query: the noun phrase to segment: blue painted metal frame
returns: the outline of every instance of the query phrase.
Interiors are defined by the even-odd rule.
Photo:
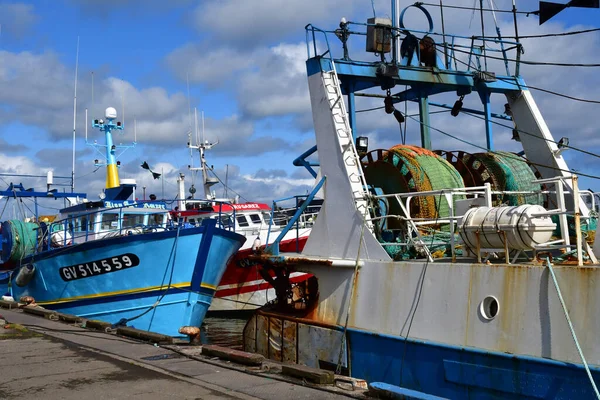
[[[299,207],[294,215],[283,230],[280,233],[273,243],[266,247],[265,252],[270,253],[276,256],[279,255],[279,244],[283,238],[291,228],[298,220],[301,215],[305,210],[323,185],[327,177],[322,177],[318,184],[316,185],[301,206]],[[270,234],[271,222],[267,236],[267,242]],[[273,214],[270,220],[273,221]],[[272,214],[273,211],[275,207],[273,207]]]
[[[435,32],[433,20],[425,7],[419,3],[405,7],[398,15],[395,3],[392,1],[392,27],[386,28],[391,30],[394,40],[391,62],[386,62],[383,55],[381,61],[373,62],[352,60],[348,57],[334,59],[327,36],[337,32],[319,29],[310,24],[306,25],[307,49],[310,58],[306,61],[308,76],[333,69],[333,64],[340,80],[342,91],[347,97],[349,118],[353,134],[356,126],[355,104],[354,93],[379,86],[383,89],[396,86],[410,86],[410,90],[393,95],[394,103],[411,100],[419,103],[421,142],[422,147],[431,149],[429,130],[429,95],[455,91],[459,97],[477,91],[483,106],[483,112],[469,109],[464,111],[484,116],[486,133],[487,148],[493,151],[493,141],[491,117],[511,119],[491,112],[490,96],[494,93],[504,94],[528,89],[523,80],[518,76],[521,44],[518,42],[502,39],[498,30],[498,37],[491,38],[485,37],[451,35]],[[445,61],[436,60],[437,68],[421,66],[418,62],[410,65],[403,65],[395,52],[399,34],[412,34],[444,37],[444,45],[448,46],[445,38],[449,38],[449,52],[445,50]],[[481,53],[480,43],[492,42],[500,45],[500,50],[488,49],[484,50],[501,53],[505,63],[506,75],[489,80],[481,75],[481,57],[485,58],[485,53]],[[428,20],[428,31],[422,31],[405,28],[403,20],[405,13],[410,7],[419,9]],[[456,67],[456,61],[453,69],[447,53],[454,54],[455,50],[468,54],[469,60],[464,71],[459,71]],[[506,45],[517,50],[515,75],[511,77],[508,62]],[[317,53],[316,33],[322,35],[327,49],[321,54]],[[470,40],[470,46],[455,43],[456,39]],[[348,22],[353,25],[369,26],[369,24]],[[353,35],[365,35],[361,32],[348,31]],[[472,69],[472,62],[478,63],[479,67]],[[382,64],[385,72],[382,80]],[[399,26],[395,25],[399,17]]]
[[[293,166],[304,166],[313,177],[316,178],[317,174],[311,166],[319,166],[319,163],[312,162],[306,161],[306,158],[313,154],[317,151],[317,146],[315,145],[303,153],[293,161]]]
[[[17,198],[36,198],[34,197],[43,198],[58,198],[81,197],[85,197],[88,195],[86,193],[82,193],[66,192],[62,193],[54,190],[43,192],[34,191],[33,189],[25,189],[22,183],[18,184],[10,183],[7,189],[3,191],[0,190],[0,196],[10,197]]]

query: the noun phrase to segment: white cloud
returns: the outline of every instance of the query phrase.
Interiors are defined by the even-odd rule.
[[[300,43],[296,44],[281,44],[271,48],[260,56],[255,58],[255,68],[241,75],[238,96],[239,105],[245,114],[255,118],[261,118],[280,115],[310,113],[310,103],[306,81],[306,71],[304,65],[306,55],[305,44]]]
[[[203,83],[210,87],[221,86],[227,83],[228,79],[239,71],[251,67],[254,60],[252,54],[226,47],[219,47],[215,48],[205,43],[189,43],[176,49],[169,54],[166,59],[167,64],[180,80],[184,81],[189,78],[189,81],[193,83]]]
[[[227,0],[216,2],[208,1],[200,4],[193,13],[193,22],[200,32],[209,32],[212,37],[211,42],[221,45],[225,43],[238,48],[252,47],[271,44],[275,40],[282,40],[287,37],[292,36],[296,37],[308,22],[319,23],[323,21],[339,21],[342,13],[351,13],[355,7],[353,2],[344,0],[330,0],[325,2],[314,0],[289,0],[283,3],[278,0],[252,0],[246,1]]]

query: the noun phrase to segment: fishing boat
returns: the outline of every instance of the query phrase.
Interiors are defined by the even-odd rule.
[[[565,138],[555,141],[533,97],[533,90],[518,73],[523,46],[517,38],[453,35],[435,28],[428,6],[417,2],[398,13],[393,0],[391,18],[374,18],[359,24],[342,19],[339,27],[327,31],[307,24],[307,72],[319,166],[319,183],[311,195],[323,188],[324,202],[302,253],[284,253],[275,244],[253,259],[274,271],[297,270],[312,274],[303,290],[304,308],[289,308],[285,299],[257,310],[244,328],[244,349],[279,361],[302,364],[360,378],[398,398],[565,399],[600,398],[595,382],[600,378],[600,345],[594,333],[600,329],[600,288],[594,283],[600,280],[596,234],[595,194],[578,189],[578,177],[569,169],[562,153],[577,150]],[[381,116],[403,123],[409,117],[398,104],[417,102],[420,144],[403,143],[382,149],[368,149],[368,137],[359,131],[357,101],[372,100]],[[431,107],[438,107],[459,118],[481,117],[481,130],[456,136],[437,125]],[[476,136],[487,140],[474,152],[438,149],[429,137],[432,130],[470,144]],[[493,132],[499,119],[522,147],[522,153],[494,150]],[[407,10],[425,17],[430,28],[422,32],[408,27]],[[434,95],[457,95],[455,105],[434,101]],[[364,47],[370,54],[350,53],[351,45]]]
[[[205,153],[217,144],[204,140],[193,145],[190,138],[187,145],[189,149],[199,151],[200,167],[189,167],[192,173],[201,172],[204,195],[201,199],[194,198],[196,191],[195,184],[191,185],[187,191],[191,194],[186,197],[185,175],[181,173],[178,179],[178,206],[171,213],[173,220],[187,226],[195,226],[207,218],[217,219],[219,226],[235,229],[237,233],[244,235],[247,239],[240,249],[230,261],[218,287],[209,310],[212,314],[251,311],[276,299],[275,290],[269,282],[272,278],[266,275],[259,264],[250,260],[249,256],[264,249],[267,244],[274,242],[281,234],[280,245],[284,251],[302,251],[319,210],[318,202],[314,202],[307,212],[303,213],[294,226],[284,229],[297,207],[284,209],[276,207],[279,202],[293,200],[300,204],[306,196],[276,200],[272,207],[264,203],[256,202],[240,202],[238,198],[218,198],[211,187],[219,182],[218,178],[208,174],[212,169],[206,161]],[[289,277],[291,284],[297,284],[306,280],[310,275],[300,272],[291,272]]]
[[[16,300],[32,301],[45,308],[83,317],[173,336],[180,336],[179,329],[184,326],[200,326],[229,260],[245,242],[245,237],[229,229],[216,226],[216,220],[208,219],[197,227],[182,229],[172,224],[167,204],[159,201],[138,201],[135,196],[135,181],[119,179],[115,154],[119,147],[113,144],[112,130],[123,130],[122,123],[116,121],[116,109],[108,107],[105,114],[106,120],[95,120],[91,125],[105,134],[107,184],[98,201],[85,201],[62,209],[53,222],[10,220],[2,222],[2,261],[15,264],[11,276],[11,294]]]

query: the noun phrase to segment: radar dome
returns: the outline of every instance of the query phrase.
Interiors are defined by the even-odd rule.
[[[112,107],[108,107],[105,111],[105,118],[108,119],[113,119],[117,118],[117,113],[116,109]]]

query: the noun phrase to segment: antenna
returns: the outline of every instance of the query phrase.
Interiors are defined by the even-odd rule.
[[[202,122],[202,143],[206,142],[205,141],[205,133],[204,126],[205,128],[204,121],[204,113],[203,110],[201,114]]]
[[[192,128],[191,103],[190,97],[189,78],[189,72],[186,72],[187,91],[188,99],[188,109],[189,127],[190,132]]]
[[[125,101],[124,102],[125,94],[125,83],[121,78],[122,85],[123,83],[122,90],[122,116],[121,120],[124,127],[125,124],[125,107],[124,109]]]
[[[226,164],[226,170],[225,185],[225,196],[224,196],[227,200],[228,194],[228,164]]]
[[[74,193],[75,183],[75,161],[76,139],[76,123],[77,101],[77,87],[78,67],[79,45],[79,35],[77,39],[76,60],[75,74],[74,95],[73,122],[73,139],[72,170],[72,176],[71,189]],[[87,122],[86,124],[86,130],[87,128]]]
[[[194,108],[194,118],[195,122],[194,137],[196,140],[196,145],[199,145],[198,140],[198,125],[197,110],[198,109]]]
[[[195,117],[196,123],[195,121],[196,127],[195,136],[196,142],[196,146],[201,145],[204,143],[200,143],[199,140],[199,135],[198,122],[196,108],[195,111]]]
[[[88,138],[88,110],[86,107],[85,112],[85,140],[87,144]]]
[[[92,86],[91,90],[92,98],[92,113],[94,113],[95,104],[94,97],[94,71],[91,72]]]

